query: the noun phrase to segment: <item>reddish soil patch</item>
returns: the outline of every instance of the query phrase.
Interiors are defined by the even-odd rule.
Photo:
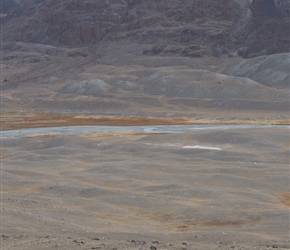
[[[60,126],[82,126],[97,125],[120,126],[127,126],[150,125],[170,125],[187,124],[191,122],[185,118],[164,118],[144,117],[122,116],[79,116],[69,115],[47,114],[32,114],[28,116],[16,116],[12,117],[18,119],[13,119],[6,115],[1,117],[1,130],[9,130],[25,128],[51,127]]]
[[[186,221],[182,224],[178,225],[170,225],[169,229],[170,229],[177,232],[186,232],[191,231],[195,228],[198,227],[238,227],[242,225],[243,223],[240,221],[226,221],[214,220],[212,221]]]
[[[281,203],[289,208],[290,208],[290,192],[286,192],[286,193],[279,194],[278,197],[279,198]]]
[[[289,119],[263,119],[247,120],[239,119],[235,120],[203,119],[199,119],[195,120],[184,117],[164,118],[133,116],[94,116],[72,115],[50,114],[30,114],[26,115],[10,114],[1,114],[1,130],[10,130],[26,128],[52,127],[63,126],[91,126],[96,125],[119,126],[131,126],[154,125],[174,125],[197,124],[265,124],[286,125],[290,125]]]

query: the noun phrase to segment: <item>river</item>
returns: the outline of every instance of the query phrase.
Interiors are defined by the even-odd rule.
[[[260,125],[254,124],[232,125],[226,125],[223,124],[219,125],[169,125],[147,126],[73,126],[53,127],[31,128],[20,129],[16,130],[12,130],[0,131],[1,138],[34,136],[57,135],[79,135],[83,134],[104,133],[146,133],[150,134],[155,133],[184,133],[196,130],[217,130],[242,129],[265,128],[290,128],[290,125]]]

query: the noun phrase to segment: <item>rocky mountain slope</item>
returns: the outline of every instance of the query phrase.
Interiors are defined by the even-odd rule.
[[[289,51],[289,19],[287,10],[290,1],[254,0],[157,0],[62,0],[3,0],[1,13],[3,41],[0,67],[2,79],[1,86],[2,108],[8,111],[24,109],[40,112],[84,112],[96,114],[149,115],[162,116],[166,113],[172,115],[193,116],[192,108],[245,111],[248,117],[248,111],[266,111],[275,114],[280,113],[283,118],[289,110],[289,53],[277,53]]]
[[[86,0],[82,1],[72,0],[59,1],[55,0],[1,0],[2,4],[1,17],[1,28],[4,42],[13,41],[39,43],[61,46],[90,46],[112,41],[135,42],[150,45],[149,49],[143,51],[145,55],[163,54],[168,55],[179,55],[189,57],[202,57],[206,55],[223,56],[232,56],[253,57],[261,55],[285,52],[289,51],[290,38],[289,33],[289,12],[290,0],[285,0],[240,0],[196,0],[192,1],[184,0],[102,0]]]
[[[231,75],[240,77],[244,77],[252,79],[262,84],[270,87],[285,88],[289,88],[290,78],[289,72],[290,66],[290,59],[289,54],[285,53],[281,54],[277,54],[268,56],[264,56],[251,59],[243,61],[230,67],[223,72],[227,75]]]

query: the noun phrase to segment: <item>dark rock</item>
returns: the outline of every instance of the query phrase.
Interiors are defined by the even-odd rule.
[[[1,235],[1,238],[4,239],[4,240],[9,238],[9,236],[3,235]]]
[[[284,16],[282,11],[276,6],[275,0],[253,0],[252,4],[251,5],[251,10],[254,16],[265,16],[277,18],[281,18]]]
[[[84,241],[80,240],[81,241],[77,240],[72,241],[78,245],[83,245],[84,243]]]
[[[202,57],[206,55],[213,55],[219,57],[233,55],[238,55],[246,58],[290,51],[290,23],[289,19],[290,13],[290,2],[285,0],[255,0],[251,3],[237,4],[237,1],[229,0],[201,0],[185,1],[181,4],[175,0],[144,1],[138,0],[64,0],[60,2],[56,0],[1,0],[3,7],[1,11],[6,15],[1,25],[3,41],[16,41],[49,44],[59,46],[85,46],[113,41],[126,40],[141,43],[150,44],[152,49],[142,52],[147,55],[157,55],[170,54],[189,57]],[[85,53],[67,55],[73,57],[77,56],[86,57]],[[192,48],[193,43],[196,48]]]
[[[131,243],[133,243],[137,245],[144,245],[147,243],[145,241],[139,240],[132,240]]]

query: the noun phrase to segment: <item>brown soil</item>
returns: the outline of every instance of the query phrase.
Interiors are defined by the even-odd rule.
[[[278,196],[280,200],[281,203],[286,206],[290,209],[290,192],[286,192],[286,193],[279,194]]]
[[[290,123],[288,118],[274,119],[254,119],[250,120],[246,119],[226,120],[210,119],[211,120],[203,119],[193,119],[180,117],[170,118],[143,117],[133,116],[95,116],[73,115],[47,114],[39,114],[34,114],[21,115],[15,114],[3,114],[1,117],[1,130],[9,130],[27,128],[52,127],[61,126],[90,126],[96,125],[119,126],[131,126],[154,125],[173,125],[196,124],[266,124],[285,125],[289,125]]]
[[[127,133],[99,135],[95,134],[81,135],[61,135],[15,138],[5,138],[2,142],[2,194],[3,213],[2,221],[3,228],[1,249],[14,250],[62,249],[66,250],[89,249],[127,249],[166,249],[179,250],[186,249],[217,250],[246,249],[244,250],[289,249],[289,222],[290,195],[288,188],[289,159],[285,156],[287,148],[287,128],[268,127],[243,130],[233,128],[226,131],[191,131],[186,134],[159,134],[149,135]],[[112,121],[93,116],[69,116],[37,114],[4,114],[3,119],[8,127],[9,119],[19,127],[20,117],[24,124],[40,125],[50,121],[60,121],[69,124],[80,122]],[[221,151],[194,149],[182,149],[186,145],[199,145],[221,147]],[[122,122],[125,117],[117,117],[113,122]]]
[[[174,231],[179,232],[189,232],[194,230],[194,228],[207,227],[219,227],[217,228],[224,227],[241,227],[242,224],[243,226],[243,222],[239,221],[221,221],[216,220],[212,221],[186,221],[179,225],[171,225],[169,228]]]

